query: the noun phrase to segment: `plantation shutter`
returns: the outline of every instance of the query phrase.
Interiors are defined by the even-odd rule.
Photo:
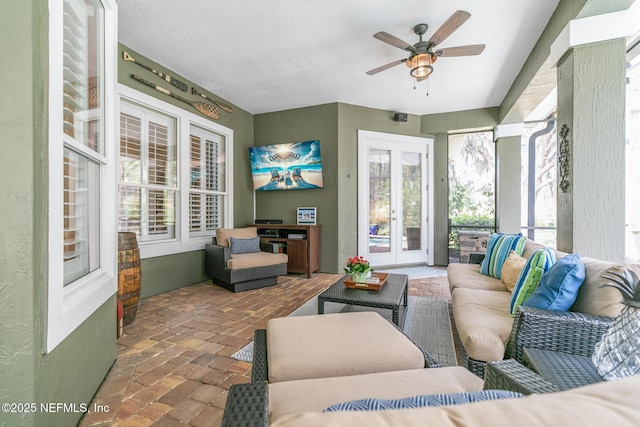
[[[192,126],[190,139],[191,143],[190,151],[191,159],[191,176],[189,200],[189,231],[192,236],[210,234],[217,228],[223,225],[223,195],[218,193],[223,193],[225,189],[224,173],[222,165],[224,161],[223,155],[224,151],[224,141],[219,135]]]

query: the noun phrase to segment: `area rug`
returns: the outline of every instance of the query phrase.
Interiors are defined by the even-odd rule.
[[[447,276],[447,272],[446,267],[413,266],[415,267],[403,267],[383,269],[376,269],[376,271],[380,272],[400,274],[406,274],[410,280],[427,278]]]
[[[447,300],[445,299],[414,296],[409,296],[406,316],[403,331],[444,366],[453,366],[457,365]],[[332,303],[326,302],[325,307],[325,313],[366,310],[371,311],[375,309],[371,308]],[[294,316],[313,315],[317,314],[317,298],[316,296],[288,316]],[[252,363],[253,351],[253,341],[230,357],[234,359]],[[375,310],[389,320],[391,319],[391,310]]]

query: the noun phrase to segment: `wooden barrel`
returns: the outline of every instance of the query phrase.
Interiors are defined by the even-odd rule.
[[[136,234],[132,232],[120,232],[118,235],[118,296],[122,303],[124,312],[123,325],[125,326],[131,323],[135,320],[137,310],[140,297],[141,283],[141,266],[138,246],[136,239]]]

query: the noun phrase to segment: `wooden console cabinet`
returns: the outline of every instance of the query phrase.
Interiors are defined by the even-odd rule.
[[[308,278],[311,278],[311,273],[319,271],[320,265],[320,225],[299,225],[277,224],[248,224],[249,227],[256,227],[259,235],[262,241],[274,243],[278,243],[282,251],[288,255],[287,273],[305,273]]]

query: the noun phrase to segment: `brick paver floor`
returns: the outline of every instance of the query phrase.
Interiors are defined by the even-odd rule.
[[[286,316],[335,282],[341,276],[334,274],[314,274],[312,278],[294,275],[280,277],[276,286],[237,293],[230,292],[208,281],[144,299],[132,324],[125,327],[123,336],[118,339],[117,360],[96,395],[90,407],[109,408],[108,411],[86,413],[79,426],[220,426],[228,389],[231,385],[250,381],[251,364],[233,359],[229,356],[251,342],[255,328],[264,328],[268,319]],[[410,280],[408,294],[413,295],[450,298],[446,277]]]

